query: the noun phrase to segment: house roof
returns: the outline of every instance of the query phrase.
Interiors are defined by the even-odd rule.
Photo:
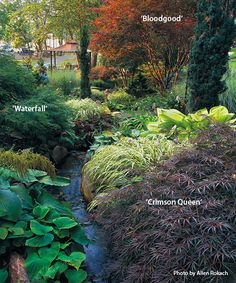
[[[51,49],[51,51],[66,52],[77,52],[79,48],[79,43],[75,42],[77,41],[71,40],[69,41],[68,41],[64,44],[58,47]]]

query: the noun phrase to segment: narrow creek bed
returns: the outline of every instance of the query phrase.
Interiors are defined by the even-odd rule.
[[[87,246],[84,246],[84,250],[86,255],[86,263],[87,271],[89,275],[91,282],[102,283],[108,283],[108,280],[103,279],[104,271],[104,266],[108,255],[107,255],[105,235],[99,226],[93,221],[89,219],[89,215],[87,211],[87,206],[83,196],[81,192],[82,169],[84,158],[84,156],[78,152],[72,152],[66,160],[62,167],[59,171],[59,175],[70,178],[71,182],[69,186],[63,189],[66,201],[70,203],[75,216],[79,221],[84,228],[86,234],[89,239],[93,242]]]

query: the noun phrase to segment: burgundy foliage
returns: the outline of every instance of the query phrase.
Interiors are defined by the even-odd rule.
[[[235,178],[236,168],[236,133],[227,127],[216,126],[196,139],[193,149],[185,150],[163,164],[159,164],[151,173],[147,172],[145,180],[138,185],[113,192],[104,199],[103,207],[98,210],[99,220],[104,226],[110,238],[110,250],[112,261],[109,269],[113,283],[144,283],[221,282],[229,283],[236,270],[236,182]],[[193,200],[203,200],[200,206],[151,206],[147,204],[147,199],[170,200],[184,199]],[[199,271],[227,271],[230,276],[175,276],[173,271]]]

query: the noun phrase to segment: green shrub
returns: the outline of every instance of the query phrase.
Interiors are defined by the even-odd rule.
[[[5,104],[13,100],[13,101],[33,95],[35,92],[35,88],[36,86],[33,74],[30,70],[23,66],[10,56],[0,53],[0,109]]]
[[[113,81],[106,81],[106,82],[102,80],[91,80],[90,83],[91,86],[94,87],[98,88],[102,90],[109,89],[113,89],[115,86],[115,82]]]
[[[160,108],[167,108],[176,109],[182,112],[186,112],[186,107],[187,107],[186,103],[187,97],[185,97],[186,87],[185,81],[183,80],[175,86],[169,91],[168,91],[163,95],[165,96],[160,96],[159,93],[153,93],[150,95],[137,99],[135,103],[133,103],[132,108],[134,110],[143,111],[141,112],[151,111],[153,112],[157,107]]]
[[[138,99],[131,105],[131,109],[135,111],[146,112],[152,112],[156,111],[157,106],[158,107],[163,107],[164,109],[164,106],[162,106],[162,99],[159,95],[155,94],[156,95],[147,96],[143,98]]]
[[[110,191],[127,185],[131,183],[139,176],[140,170],[144,171],[170,154],[177,147],[171,142],[163,138],[155,141],[142,138],[137,140],[129,138],[124,138],[115,144],[107,146],[98,150],[89,162],[84,166],[84,173],[93,185],[96,194],[106,193]],[[92,204],[92,206],[97,203],[96,199]]]
[[[108,99],[108,104],[109,108],[116,110],[119,110],[130,109],[133,102],[134,102],[135,98],[126,92],[125,90],[121,89],[109,94]]]
[[[121,190],[112,191],[101,200],[101,204],[95,214],[100,216],[99,223],[105,225],[110,245],[109,255],[112,260],[108,265],[111,272],[110,280],[114,283],[125,282],[156,282],[195,283],[199,282],[206,283],[212,282],[225,283],[235,282],[236,275],[235,270],[235,253],[236,241],[235,224],[236,180],[235,175],[236,153],[236,132],[226,126],[222,127],[215,127],[202,133],[200,137],[195,141],[193,148],[181,152],[152,170],[146,170],[146,175],[140,183]],[[200,275],[192,276],[176,274],[176,271],[206,272],[204,276]],[[222,276],[213,275],[212,272],[223,272],[228,271],[228,275]],[[187,205],[185,201],[195,201],[196,205]],[[173,205],[162,205],[168,199]],[[179,200],[185,200],[184,206]]]
[[[104,115],[110,113],[109,109],[100,103],[88,98],[87,98],[79,100],[77,99],[72,99],[67,101],[66,104],[68,106],[72,109],[75,115],[75,120],[88,121],[90,121],[94,119],[94,118],[99,119]]]
[[[231,124],[235,122],[234,114],[228,112],[227,108],[221,106],[217,106],[210,109],[210,112],[206,109],[200,110],[193,114],[185,115],[177,110],[173,109],[168,110],[164,109],[157,109],[158,115],[158,122],[148,123],[148,129],[152,132],[163,133],[170,137],[177,137],[179,141],[183,141],[185,139],[192,138],[196,137],[199,132],[207,129],[215,123]]]
[[[74,71],[70,71],[66,70],[68,71],[61,71],[53,72],[51,77],[50,78],[50,84],[53,90],[60,90],[66,96],[73,94],[76,94],[75,89],[78,89],[80,86],[80,81],[77,79],[76,74]]]
[[[103,102],[107,99],[106,98],[104,91],[101,91],[97,89],[92,89],[92,91],[91,98],[97,100],[101,102]]]
[[[230,72],[227,77],[226,81],[227,89],[224,93],[220,94],[219,98],[221,105],[222,105],[228,108],[230,112],[236,113],[236,70],[230,70]]]
[[[41,161],[45,162],[44,158],[29,152],[18,154],[11,152],[0,152],[0,156],[7,160],[7,167],[3,164],[0,165],[0,243],[1,247],[0,252],[0,269],[5,278],[1,280],[1,283],[6,282],[8,276],[7,272],[10,256],[15,253],[19,254],[25,258],[25,266],[32,283],[47,282],[67,279],[69,283],[78,282],[83,282],[87,276],[85,271],[81,269],[81,265],[85,259],[85,254],[83,253],[82,246],[88,244],[88,240],[85,235],[82,227],[75,219],[69,206],[64,203],[57,200],[47,192],[45,188],[49,186],[66,186],[70,183],[68,179],[60,177],[50,178],[45,171],[37,170],[42,168]],[[22,164],[21,160],[27,160],[27,165],[29,166],[25,172],[18,171]],[[19,159],[20,163],[16,165],[16,159]],[[13,166],[9,165],[13,159]]]
[[[3,113],[2,112],[0,118],[1,122],[0,126],[1,132],[0,136],[2,141],[11,144],[15,143],[20,144],[23,148],[30,147],[35,147],[41,144],[47,144],[51,141],[58,142],[62,135],[66,136],[66,132],[71,133],[73,128],[72,119],[72,114],[69,107],[65,105],[63,98],[55,94],[45,91],[30,98],[19,101],[15,106],[25,106],[30,107],[46,105],[47,107],[45,112],[16,112],[13,105],[9,105]]]
[[[153,94],[154,91],[151,88],[147,79],[142,73],[139,73],[134,79],[129,86],[128,90],[128,94],[129,93],[134,96],[138,98],[143,97],[147,95]]]

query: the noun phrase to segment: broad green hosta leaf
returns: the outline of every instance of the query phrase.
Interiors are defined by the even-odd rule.
[[[73,243],[71,242],[67,242],[65,243],[60,243],[60,249],[63,250],[65,249]]]
[[[55,219],[60,217],[60,214],[56,211],[51,209],[48,213],[44,219],[45,222],[48,223],[53,223],[53,219],[54,221]]]
[[[24,230],[28,229],[27,228],[27,222],[25,221],[19,221],[13,226],[15,227],[19,227],[23,229]]]
[[[62,215],[73,215],[70,208],[68,204],[61,202],[57,200],[49,194],[46,192],[44,191],[43,190],[38,198],[38,201],[41,205],[46,206],[48,207],[57,210],[55,211],[59,213]]]
[[[32,172],[28,172],[23,176],[22,176],[14,171],[15,170],[9,170],[11,169],[1,167],[0,170],[0,174],[2,178],[5,178],[9,180],[19,181],[23,183],[27,183],[36,182],[37,180],[37,179]]]
[[[34,235],[32,231],[30,230],[29,230],[25,232],[24,237],[25,238],[29,238],[33,236]]]
[[[0,190],[0,217],[2,217],[7,220],[12,221],[17,221],[20,216],[22,213],[22,204],[19,197],[14,193],[9,190]]]
[[[21,237],[28,238],[33,236],[33,233],[29,230],[27,230],[27,223],[24,221],[19,221],[13,226],[8,227],[9,234],[8,238],[12,239],[23,238]]]
[[[217,106],[210,109],[209,117],[213,119],[213,120],[218,122],[225,123],[231,120],[235,115],[233,113],[229,113],[228,109],[226,107],[222,106]]]
[[[77,243],[83,245],[88,245],[90,242],[85,233],[82,227],[78,226],[79,227],[75,227],[72,231],[71,234],[71,238]]]
[[[1,240],[5,240],[8,234],[8,229],[3,227],[0,227],[0,238]]]
[[[69,256],[64,253],[65,252],[60,252],[58,256],[58,259],[62,261],[67,263],[68,265],[72,266],[78,270],[79,270],[80,267],[82,263],[86,258],[85,254],[80,252],[72,252]]]
[[[48,174],[44,171],[37,170],[33,169],[28,169],[28,172],[32,175],[37,178],[39,177],[43,177],[47,175]]]
[[[12,235],[8,237],[10,238],[14,238],[18,236],[22,236],[21,237],[25,234],[25,230],[23,228],[19,227],[12,227],[7,230],[12,233]]]
[[[46,247],[39,249],[38,253],[41,258],[45,258],[49,260],[51,261],[49,262],[53,262],[55,260],[59,253],[60,249],[60,243],[58,242],[53,242],[51,246],[52,247]]]
[[[56,263],[51,266],[50,267],[47,271],[44,276],[44,278],[48,278],[53,279],[55,278],[56,274],[61,274],[63,273],[68,269],[68,265],[62,262],[58,261]]]
[[[53,180],[50,176],[46,176],[38,179],[39,183],[46,184],[44,185],[59,186],[68,186],[70,183],[70,179],[62,177],[57,177],[54,179]]]
[[[56,218],[58,219],[53,220],[53,222],[57,227],[59,229],[69,229],[74,227],[78,225],[78,223],[74,220],[68,217],[59,217],[61,218]]]
[[[51,212],[51,208],[45,206],[39,205],[37,206],[33,209],[33,213],[37,218],[41,220],[42,219],[46,217],[46,216],[49,212],[50,210]]]
[[[26,242],[26,246],[33,247],[42,247],[47,246],[52,243],[53,239],[54,239],[54,235],[50,234],[46,234],[48,235],[40,236],[36,236],[27,240]]]
[[[157,111],[158,117],[163,121],[170,121],[168,120],[177,121],[182,121],[185,117],[185,115],[179,111],[175,109],[162,109],[158,108]]]
[[[14,185],[16,186],[11,186],[11,191],[17,194],[21,200],[23,209],[32,209],[33,207],[33,202],[32,198],[29,194],[28,188],[27,190],[24,186],[18,185]]]
[[[36,282],[32,280],[41,272],[42,273],[46,273],[48,270],[50,266],[51,262],[47,258],[43,258],[39,257],[37,253],[33,253],[29,255],[28,256],[25,261],[25,265],[27,272],[29,275],[30,279],[34,282]]]
[[[87,273],[83,270],[67,270],[65,273],[66,278],[67,278],[69,283],[81,283],[85,281],[87,277]]]
[[[157,109],[158,115],[158,122],[149,123],[147,127],[149,131],[156,132],[156,134],[164,133],[169,137],[178,135],[178,141],[182,141],[189,138],[194,138],[201,131],[208,129],[210,125],[216,122],[230,124],[236,123],[236,119],[233,120],[234,114],[228,112],[227,108],[222,106],[218,106],[211,108],[210,112],[206,109],[202,109],[192,114],[185,115],[177,110],[173,109],[168,110],[164,109]]]
[[[0,269],[0,281],[1,283],[5,283],[8,277],[8,272],[4,269]]]
[[[65,229],[57,230],[59,229],[54,229],[54,233],[61,239],[65,238],[70,236],[70,233],[69,229]]]
[[[20,218],[20,220],[24,221],[28,221],[27,222],[34,219],[33,215],[29,214],[22,214]]]
[[[152,122],[148,123],[147,127],[149,131],[152,131],[156,133],[160,130],[159,127],[159,123],[157,122]]]
[[[16,181],[18,177],[19,178],[18,174],[11,170],[7,168],[1,167],[0,168],[0,174],[1,178],[8,180],[15,179]]]
[[[2,177],[0,177],[0,189],[9,189],[10,187],[10,182],[6,179]]]
[[[30,227],[33,233],[39,236],[45,235],[46,234],[53,230],[53,227],[49,226],[42,225],[42,224],[35,220],[31,220],[33,221],[30,221]]]
[[[204,109],[199,110],[193,114],[190,114],[190,117],[193,118],[191,119],[196,121],[199,122],[203,120],[206,119],[206,118],[209,114],[207,109],[206,108]]]

